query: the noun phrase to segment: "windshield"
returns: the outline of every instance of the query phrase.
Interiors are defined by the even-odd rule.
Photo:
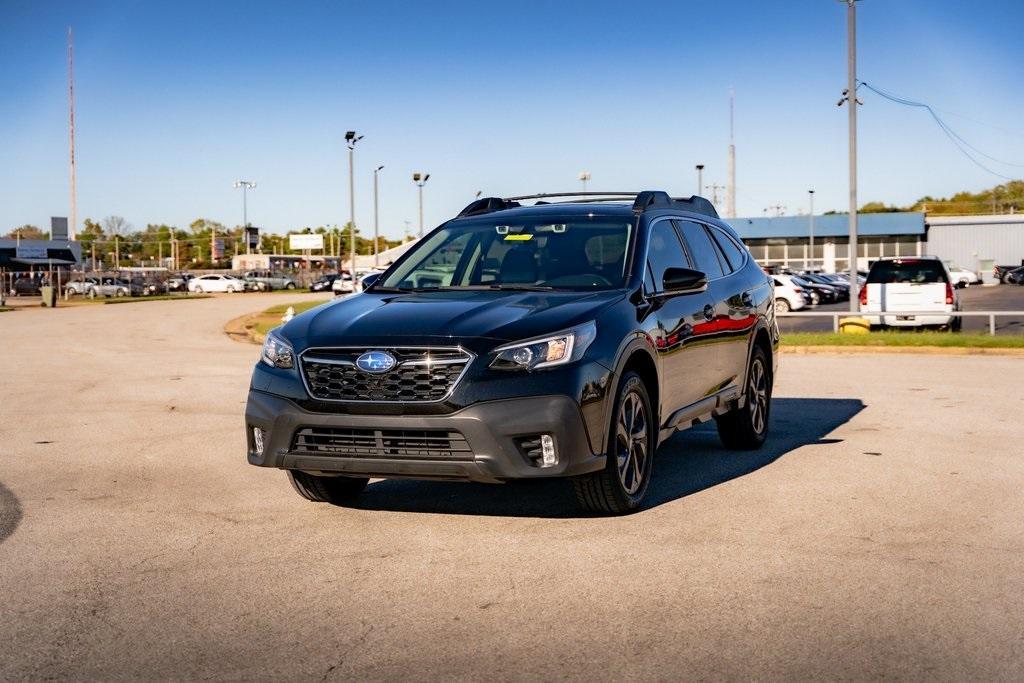
[[[466,222],[443,228],[418,245],[405,261],[384,276],[373,289],[418,291],[441,289],[515,289],[598,290],[624,287],[626,257],[633,226],[624,219],[585,217],[523,219],[509,222],[495,221]]]
[[[942,265],[938,261],[928,260],[906,260],[904,261],[878,261],[872,267],[867,279],[867,283],[886,284],[902,283],[919,284],[939,283],[948,282]]]

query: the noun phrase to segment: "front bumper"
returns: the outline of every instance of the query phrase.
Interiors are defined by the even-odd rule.
[[[360,415],[310,412],[285,398],[250,389],[246,410],[248,463],[258,466],[368,477],[461,480],[495,483],[513,479],[573,476],[599,470],[605,465],[605,455],[592,453],[580,409],[572,399],[563,395],[539,396],[476,403],[452,413],[439,415]],[[472,455],[461,459],[425,459],[390,457],[311,454],[292,450],[295,431],[308,427],[321,427],[367,430],[443,430],[459,432],[465,439]],[[541,468],[522,451],[516,439],[540,434],[552,435],[558,460],[556,465]],[[253,427],[263,429],[263,453],[256,454]]]

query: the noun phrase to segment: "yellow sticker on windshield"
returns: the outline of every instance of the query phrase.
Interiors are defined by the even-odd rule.
[[[506,241],[528,241],[532,239],[533,235],[528,233],[521,233],[517,234],[507,234],[504,239]]]

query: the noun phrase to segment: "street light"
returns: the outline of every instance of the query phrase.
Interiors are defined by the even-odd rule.
[[[582,184],[582,189],[584,193],[587,191],[587,184],[591,177],[591,172],[587,171],[580,172],[578,177]]]
[[[378,251],[379,237],[379,214],[378,191],[378,173],[384,168],[384,164],[374,168],[374,182],[373,186],[374,198],[374,244],[373,248],[374,262],[375,267],[379,267]]]
[[[414,172],[412,176],[414,183],[418,186],[419,198],[419,236],[422,238],[424,231],[423,206],[423,185],[429,180],[430,174],[422,174],[419,172]]]
[[[247,213],[247,193],[248,189],[255,189],[257,185],[257,182],[242,180],[234,182],[233,187],[236,189],[240,188],[243,189],[243,234],[245,235],[246,245],[246,253],[251,255],[251,247],[248,235],[246,232],[245,228],[248,228]]]
[[[808,190],[810,203],[809,216],[809,235],[810,257],[810,270],[814,271],[814,258],[815,260],[814,250],[814,189]]]
[[[355,258],[356,254],[355,239],[355,222],[354,199],[354,148],[356,143],[364,137],[361,135],[357,135],[355,131],[347,131],[344,137],[349,151],[350,191],[350,238],[351,272],[352,282],[355,283]]]
[[[702,178],[704,166],[704,164],[697,164],[695,167],[697,171],[698,175],[698,190],[696,194],[699,196],[701,194],[703,186]]]

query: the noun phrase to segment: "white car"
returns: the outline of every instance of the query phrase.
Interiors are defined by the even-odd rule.
[[[804,290],[794,282],[791,276],[783,274],[770,276],[774,279],[775,289],[775,311],[780,314],[802,309],[807,305],[804,295]]]
[[[860,293],[861,314],[870,324],[900,327],[947,326],[954,330],[960,330],[962,319],[951,314],[960,310],[960,302],[945,264],[936,257],[883,258],[872,264],[866,282]],[[894,311],[897,315],[878,315],[888,311]],[[933,315],[919,315],[918,311]]]
[[[190,292],[202,293],[209,292],[224,292],[228,293],[241,292],[245,291],[246,286],[243,281],[228,275],[209,274],[196,277],[190,280],[188,284],[188,288]]]
[[[331,286],[331,290],[334,295],[349,294],[354,292],[353,282],[351,276],[347,273],[343,273],[334,280]]]
[[[978,273],[970,271],[955,264],[948,264],[948,270],[951,280],[955,286],[967,286],[980,283],[981,281]]]

